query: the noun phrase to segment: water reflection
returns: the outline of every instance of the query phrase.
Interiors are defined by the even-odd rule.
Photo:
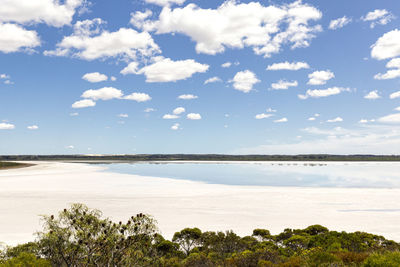
[[[115,163],[104,165],[109,168],[107,171],[140,175],[199,181],[215,184],[242,185],[283,186],[310,187],[385,188],[400,188],[400,163],[396,162],[324,162],[320,163],[298,162],[234,163],[178,163],[174,162],[166,163],[147,163]]]

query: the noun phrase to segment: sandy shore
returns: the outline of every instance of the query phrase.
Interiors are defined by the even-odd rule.
[[[159,228],[165,237],[171,238],[174,232],[185,227],[198,227],[204,230],[233,230],[240,235],[250,235],[253,228],[265,228],[276,234],[286,228],[301,228],[314,224],[321,224],[333,230],[355,231],[360,230],[382,235],[400,242],[400,189],[315,188],[240,186],[214,185],[190,181],[103,172],[101,167],[78,163],[36,162],[35,166],[19,169],[0,170],[0,241],[10,245],[26,242],[34,239],[34,232],[41,229],[39,218],[39,214],[55,214],[71,203],[82,202],[93,208],[97,208],[103,211],[104,215],[116,220],[125,220],[132,215],[141,212],[153,215],[157,219]]]

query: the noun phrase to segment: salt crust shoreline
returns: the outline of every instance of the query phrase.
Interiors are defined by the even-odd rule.
[[[364,231],[385,236],[396,241],[400,241],[400,189],[344,188],[316,188],[218,185],[192,181],[104,172],[105,168],[100,166],[78,163],[44,162],[34,162],[35,166],[17,169],[0,170],[0,240],[9,246],[34,240],[34,232],[41,229],[39,214],[55,214],[72,203],[84,203],[90,207],[99,209],[108,217],[116,221],[126,220],[132,215],[141,212],[153,215],[158,222],[159,229],[166,238],[171,238],[174,232],[187,227],[198,227],[203,230],[221,231],[232,230],[241,236],[250,235],[253,229],[258,228],[268,229],[275,234],[286,228],[303,228],[313,224],[321,224],[332,230],[345,231]]]

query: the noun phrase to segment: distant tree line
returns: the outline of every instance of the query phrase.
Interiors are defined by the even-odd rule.
[[[133,155],[4,155],[0,156],[0,160],[7,161],[30,161],[41,160],[45,161],[52,160],[77,161],[148,161],[400,161],[400,155],[340,155],[318,154],[296,155],[235,155],[213,154],[135,154]]]
[[[36,241],[0,250],[0,267],[25,266],[29,267],[64,266],[200,266],[313,266],[400,266],[400,244],[380,236],[362,232],[351,233],[331,231],[321,225],[313,225],[303,229],[285,229],[282,233],[274,235],[265,229],[255,229],[251,236],[240,237],[231,231],[221,232],[208,231],[204,232],[197,228],[187,228],[175,233],[171,241],[160,235],[152,216],[140,213],[130,217],[126,222],[115,222],[103,217],[100,211],[91,209],[82,204],[73,204],[69,209],[65,209],[57,215],[43,216],[43,230],[37,233]]]

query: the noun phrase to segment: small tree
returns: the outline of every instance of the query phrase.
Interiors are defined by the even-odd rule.
[[[52,216],[43,216],[44,226],[44,231],[37,233],[40,252],[56,266],[108,266],[135,265],[141,262],[151,260],[153,235],[156,231],[155,221],[150,217],[141,213],[131,217],[127,223],[114,223],[107,219],[101,217],[101,211],[90,209],[82,204],[73,204],[69,210],[65,209],[59,213],[58,219]]]
[[[198,228],[186,228],[178,232],[176,232],[173,237],[172,241],[178,243],[184,252],[188,255],[192,249],[200,244],[200,242],[202,234],[201,230]]]

